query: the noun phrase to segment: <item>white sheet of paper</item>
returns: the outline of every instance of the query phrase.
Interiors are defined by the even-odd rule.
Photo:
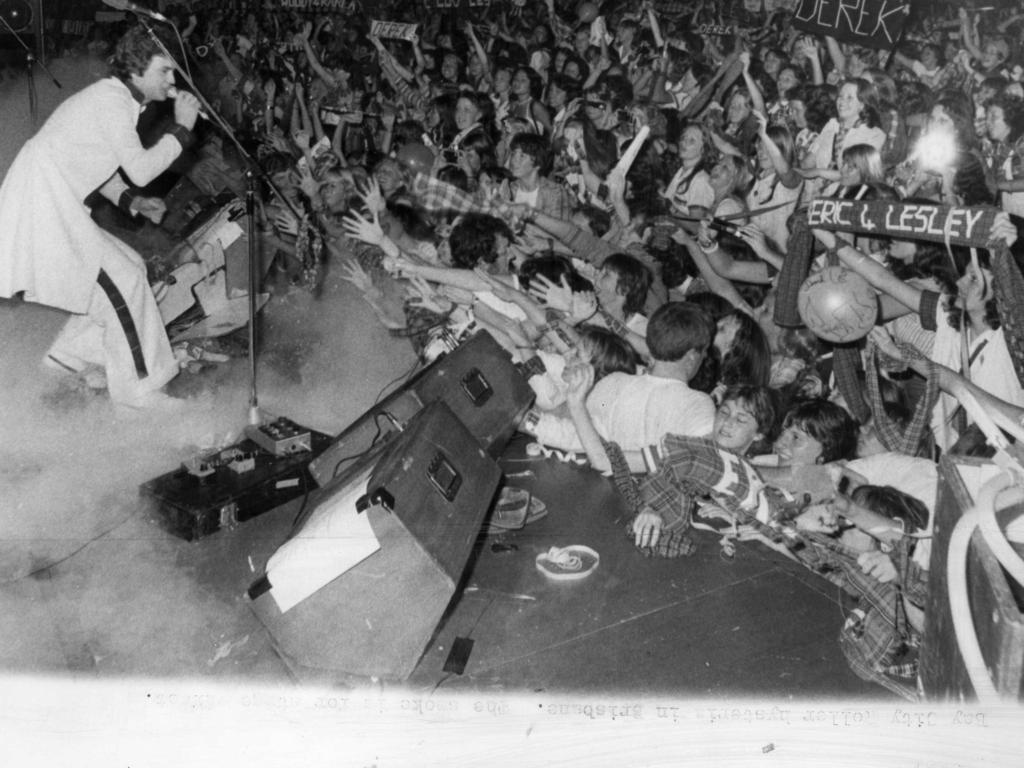
[[[378,550],[380,545],[370,525],[367,514],[356,512],[356,500],[367,492],[370,468],[345,490],[316,509],[303,529],[293,538],[284,543],[270,558],[267,565],[267,576],[271,586],[270,594],[283,614]]]

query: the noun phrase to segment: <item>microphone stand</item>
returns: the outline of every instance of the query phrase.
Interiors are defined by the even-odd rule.
[[[33,129],[38,128],[38,102],[34,76],[34,67],[37,63],[50,78],[57,88],[61,89],[62,85],[53,75],[44,63],[37,61],[35,53],[13,28],[4,16],[0,13],[0,21],[6,29],[26,52],[26,69],[28,85],[30,116]]]
[[[214,108],[198,88],[188,73],[177,61],[151,27],[144,16],[139,15],[139,20],[165,57],[170,60],[176,73],[198,99],[208,120],[215,124],[234,145],[247,165],[246,174],[247,188],[246,199],[249,281],[249,328],[250,394],[248,419],[250,426],[259,426],[262,422],[259,409],[257,386],[257,346],[256,323],[260,277],[259,261],[257,247],[256,208],[256,178],[261,179],[278,197],[299,221],[303,217],[294,203],[286,197],[257,159],[243,145],[230,125]],[[174,22],[167,21],[172,27]]]

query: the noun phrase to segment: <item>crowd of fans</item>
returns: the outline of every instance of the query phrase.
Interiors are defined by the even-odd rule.
[[[756,537],[806,564],[856,598],[840,637],[855,672],[912,698],[927,594],[928,539],[936,489],[936,460],[942,453],[985,450],[957,401],[968,390],[992,410],[1019,421],[1024,395],[996,297],[991,253],[885,236],[851,238],[807,227],[805,209],[814,198],[837,197],[999,207],[994,231],[1012,246],[1024,198],[1024,11],[1012,7],[975,16],[947,2],[916,3],[894,51],[855,47],[793,28],[791,11],[748,11],[744,3],[679,2],[661,14],[650,1],[566,4],[556,0],[511,0],[472,16],[399,2],[311,10],[197,3],[179,19],[194,78],[294,206],[265,189],[259,217],[269,236],[291,259],[297,279],[314,286],[324,268],[342,270],[381,321],[429,362],[484,328],[528,371],[538,399],[521,427],[546,446],[585,453],[595,468],[610,474],[636,513],[628,533],[647,556],[683,557],[696,547],[695,527],[717,531],[727,558],[735,538]],[[778,289],[778,278],[799,249],[807,249],[814,270],[837,258],[878,290],[879,322],[865,340],[835,348],[793,321],[792,294]],[[245,190],[241,162],[232,144],[211,130],[187,175],[206,193]],[[389,28],[390,37],[374,36],[374,19],[417,26]]]

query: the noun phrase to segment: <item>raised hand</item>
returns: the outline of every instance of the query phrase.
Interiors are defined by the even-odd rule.
[[[875,326],[869,331],[868,336],[869,341],[881,352],[885,355],[895,360],[903,361],[903,355],[899,348],[894,341],[887,330],[881,326]]]
[[[194,128],[198,115],[200,107],[199,102],[196,96],[186,91],[178,91],[174,103],[174,112],[175,122],[190,130]]]
[[[1008,247],[1012,246],[1018,237],[1018,231],[1016,226],[1010,219],[1008,213],[1000,211],[995,216],[990,234],[990,242],[1004,244]]]
[[[753,109],[752,113],[758,126],[759,135],[765,136],[768,124],[768,117],[759,111]]]
[[[812,232],[816,239],[818,239],[825,248],[830,251],[835,248],[838,241],[834,233],[827,230],[817,229],[813,229]]]
[[[133,200],[133,208],[141,215],[155,224],[159,225],[167,211],[167,207],[163,199],[156,197],[138,197]]]
[[[561,278],[559,286],[546,277],[538,274],[531,281],[529,292],[531,296],[547,306],[567,313],[571,311],[573,303],[573,293],[565,277]]]
[[[292,139],[296,146],[305,153],[310,150],[311,135],[306,131],[301,129],[296,131],[292,136]]]
[[[595,372],[592,364],[585,362],[577,362],[566,367],[563,372],[562,377],[567,386],[567,397],[568,403],[583,404],[594,383]]]
[[[761,250],[767,247],[765,236],[759,227],[753,224],[741,226],[738,232],[739,237],[751,247],[755,251]]]
[[[379,183],[375,177],[371,175],[368,180],[358,191],[364,203],[366,210],[377,216],[386,209],[386,202],[380,188]]]
[[[378,213],[374,212],[370,221],[357,212],[351,210],[342,220],[343,229],[348,236],[371,245],[381,246],[386,237],[380,225]]]
[[[295,181],[305,196],[310,200],[314,200],[317,194],[319,185],[314,177],[310,168],[305,162],[297,166],[295,173],[297,177]]]
[[[418,306],[439,314],[444,314],[452,310],[452,301],[445,297],[431,284],[421,277],[412,276],[406,291],[406,295],[412,305]]]
[[[287,208],[280,208],[275,215],[274,220],[274,224],[279,233],[294,236],[298,235],[299,222],[296,216]]]
[[[355,259],[347,259],[342,265],[342,271],[341,275],[342,279],[355,285],[358,289],[364,293],[373,288],[372,279],[370,276]]]

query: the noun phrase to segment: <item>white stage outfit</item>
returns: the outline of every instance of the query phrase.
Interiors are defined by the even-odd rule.
[[[134,185],[145,186],[166,170],[194,138],[188,129],[178,124],[149,149],[142,147],[136,128],[141,110],[141,96],[122,81],[110,76],[67,98],[19,152],[0,188],[0,297],[8,298],[22,291],[26,300],[63,309],[73,314],[50,350],[50,357],[77,371],[91,363],[105,367],[111,400],[122,403],[136,403],[165,384],[179,372],[140,254],[93,222],[84,199],[116,176],[119,167]],[[129,186],[116,178],[104,191],[122,190],[122,208],[130,197]]]

